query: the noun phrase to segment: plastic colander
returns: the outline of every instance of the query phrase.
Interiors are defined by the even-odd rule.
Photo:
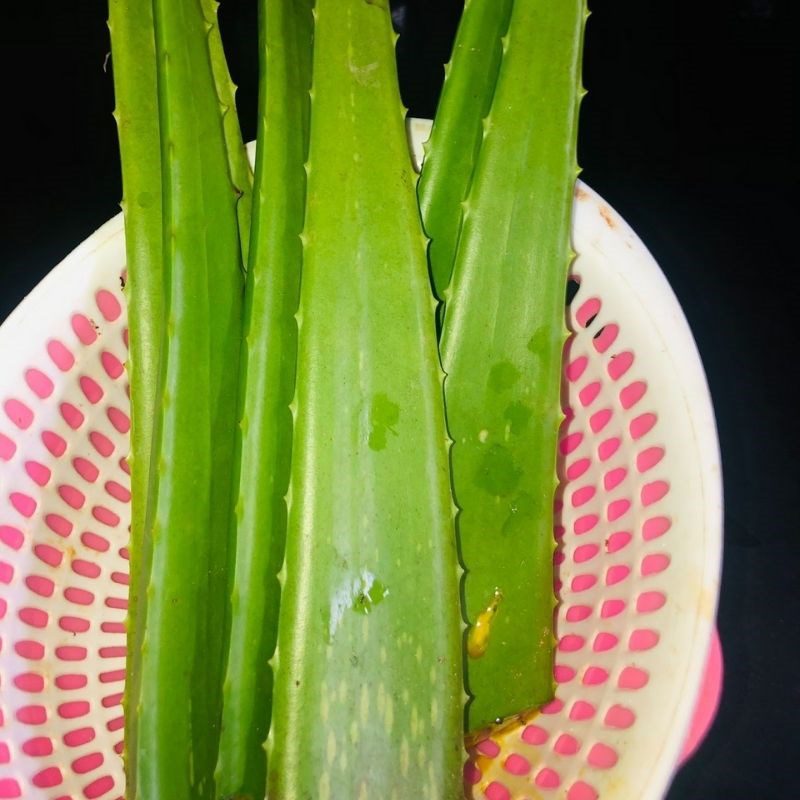
[[[721,555],[721,479],[714,418],[702,368],[687,323],[662,273],[635,234],[599,196],[581,183],[575,200],[573,290],[568,314],[572,331],[564,363],[564,397],[569,410],[560,439],[558,521],[556,699],[526,724],[477,746],[464,769],[468,795],[491,800],[514,798],[656,798],[662,796],[687,740],[713,632]],[[125,258],[122,218],[118,215],[93,234],[49,274],[0,329],[0,798],[115,800],[125,795],[121,751],[128,571],[129,477],[126,462],[130,427],[126,361]],[[694,726],[693,743],[712,714],[718,682],[711,685]],[[417,154],[429,124],[415,120],[410,127]]]

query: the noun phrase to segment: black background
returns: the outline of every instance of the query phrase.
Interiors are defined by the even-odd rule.
[[[798,517],[790,514],[799,502],[797,401],[794,396],[798,308],[795,120],[796,16],[790,0],[595,0],[587,31],[584,78],[589,93],[583,104],[579,150],[584,178],[622,214],[653,252],[680,299],[703,357],[715,405],[723,459],[725,490],[725,555],[719,622],[726,662],[725,692],[717,721],[699,753],[676,777],[668,798],[792,798],[800,791],[798,752],[799,660]],[[104,66],[109,48],[103,1],[5,3],[0,31],[3,142],[0,194],[0,320],[4,318],[52,266],[116,211],[121,192],[110,72]],[[458,0],[407,0],[403,5],[405,30],[398,51],[405,103],[416,116],[432,116],[459,9]],[[239,104],[245,137],[255,137],[256,0],[223,0],[221,18],[233,76],[240,85]]]

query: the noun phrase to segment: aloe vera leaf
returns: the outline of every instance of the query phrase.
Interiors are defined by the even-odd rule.
[[[288,798],[456,798],[461,792],[462,691],[457,563],[441,380],[425,254],[399,96],[388,1],[316,0],[303,272],[298,317],[298,356],[286,555],[283,571],[271,730],[267,741],[269,798]]]
[[[240,250],[239,263],[244,271],[249,247],[252,202],[253,174],[242,137],[235,101],[236,87],[230,77],[218,20],[219,1],[215,0],[199,0],[207,28],[207,42],[211,71],[219,105],[218,116],[221,121],[230,182],[227,188],[222,182],[218,182],[220,194],[232,192],[238,197],[236,204]],[[212,297],[217,293],[216,279],[223,278],[228,288],[224,295],[231,304],[229,312],[220,309],[227,329],[238,337],[241,330],[240,316],[242,312],[244,280],[229,270],[232,248],[231,239],[227,238],[221,242],[222,267],[219,273],[210,277]],[[238,361],[228,359],[228,354],[235,351],[236,345],[231,335],[226,347],[220,347],[220,387],[224,392],[220,416],[223,426],[229,427],[236,396],[235,390]],[[231,457],[231,438],[226,435],[221,441],[226,460]],[[219,521],[229,511],[224,503],[214,508],[220,511]],[[220,495],[223,499],[230,491],[230,483],[225,481]],[[217,605],[219,611],[225,610],[225,605]]]
[[[425,157],[418,186],[419,203],[426,233],[430,238],[429,259],[434,289],[440,300],[450,281],[461,224],[462,204],[467,195],[483,134],[482,121],[488,112],[494,91],[502,55],[501,39],[506,33],[513,0],[466,0],[457,32],[449,64],[445,66],[445,78],[430,137],[425,145]]]
[[[305,192],[305,164],[308,133],[308,111],[311,74],[313,0],[261,0],[259,26],[261,62],[259,89],[258,142],[251,245],[246,285],[244,335],[240,373],[241,432],[239,436],[235,496],[236,559],[232,595],[232,620],[223,702],[222,729],[216,775],[217,792],[220,796],[264,798],[266,781],[266,760],[264,750],[271,710],[272,672],[267,663],[276,645],[280,586],[277,578],[283,561],[286,531],[286,493],[289,481],[292,423],[290,406],[294,391],[297,341],[296,314],[299,296]]]
[[[167,321],[162,349],[161,385],[156,426],[157,478],[153,487],[152,561],[147,596],[147,620],[141,656],[141,687],[137,709],[136,782],[140,797],[178,800],[211,797],[218,730],[221,677],[221,631],[209,624],[216,583],[225,586],[226,576],[218,558],[229,529],[227,512],[222,526],[214,527],[213,506],[225,500],[225,477],[232,469],[232,456],[225,460],[226,448],[233,448],[236,409],[225,408],[234,389],[219,384],[232,368],[235,372],[239,349],[237,302],[241,304],[241,276],[235,194],[231,189],[220,116],[206,44],[206,24],[196,0],[154,0],[153,14],[156,48],[163,191],[163,226]]]
[[[204,15],[208,26],[208,46],[212,70],[218,98],[223,114],[223,128],[231,180],[235,191],[240,195],[237,208],[243,264],[247,264],[249,247],[252,204],[253,175],[242,137],[235,101],[237,87],[231,79],[225,55],[218,19],[218,11],[220,3],[215,0],[201,0]]]
[[[127,366],[131,389],[131,452],[128,459],[131,471],[132,501],[130,579],[127,630],[129,640],[125,707],[131,707],[129,699],[137,696],[140,647],[145,603],[143,598],[149,561],[149,537],[144,536],[147,499],[149,492],[151,448],[159,369],[160,345],[163,333],[164,301],[163,251],[161,231],[161,166],[157,98],[155,45],[152,22],[152,0],[109,0],[109,22],[113,55],[113,73],[116,104],[114,116],[117,121],[122,170],[127,274],[125,293],[128,299],[129,354]],[[126,759],[135,758],[136,715],[129,712],[126,716]],[[129,782],[135,792],[135,776],[131,775]]]
[[[205,236],[209,268],[209,322],[212,332],[210,355],[211,433],[213,470],[209,524],[208,587],[204,600],[206,613],[198,614],[199,634],[206,662],[196,688],[194,701],[195,747],[194,756],[200,789],[211,792],[221,730],[222,694],[231,617],[229,603],[235,554],[231,521],[238,409],[239,363],[241,348],[244,300],[244,267],[242,243],[249,232],[249,209],[252,199],[251,185],[243,196],[241,187],[251,181],[249,163],[242,143],[234,99],[234,89],[229,77],[218,26],[205,18],[208,30],[205,62],[197,52],[197,67],[203,70],[198,92],[202,91],[204,130],[200,131],[201,144],[205,149],[202,164],[208,194]]]
[[[514,3],[498,81],[465,209],[452,282],[445,294],[446,312],[441,344],[448,423],[453,440],[452,465],[461,555],[466,569],[464,590],[467,620],[471,625],[467,638],[468,730],[474,730],[542,703],[552,695],[552,611],[553,504],[557,431],[562,418],[559,393],[561,356],[566,334],[563,305],[568,266],[572,256],[569,237],[573,189],[577,174],[576,147],[583,31],[586,14],[585,0],[530,0]]]

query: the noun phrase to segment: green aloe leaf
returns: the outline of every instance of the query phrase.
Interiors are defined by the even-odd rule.
[[[140,798],[168,797],[173,800],[213,797],[213,773],[219,733],[225,626],[227,575],[229,512],[236,412],[236,391],[241,330],[242,274],[235,192],[231,183],[222,120],[208,49],[206,20],[196,0],[153,0],[151,17],[143,8],[137,24],[150,29],[155,41],[159,147],[162,170],[162,240],[165,281],[164,328],[160,346],[160,374],[154,426],[154,469],[145,537],[151,534],[152,555],[148,576],[146,617],[139,657],[138,695],[128,704],[137,716],[128,772]]]
[[[452,281],[444,296],[446,307],[441,343],[449,430],[453,438],[452,465],[461,553],[466,570],[464,592],[469,630],[467,641],[468,730],[474,730],[541,704],[552,696],[552,613],[553,504],[557,432],[561,420],[560,395],[561,355],[565,339],[564,298],[570,252],[570,216],[577,168],[576,149],[585,0],[516,0],[503,46],[504,54],[464,212]]]
[[[271,798],[396,798],[457,798],[461,792],[462,702],[458,581],[441,380],[425,253],[397,83],[390,14],[387,0],[317,0],[302,284],[298,316],[298,360],[286,554],[275,666],[274,709],[268,744],[268,793]]]
[[[264,797],[266,762],[263,748],[267,735],[271,710],[272,672],[267,663],[276,645],[280,586],[277,578],[283,561],[286,531],[286,502],[291,456],[292,415],[289,408],[294,393],[297,341],[296,314],[299,296],[305,192],[305,172],[312,45],[312,0],[261,0],[259,25],[261,66],[257,161],[252,237],[246,287],[244,335],[240,376],[240,426],[235,494],[236,555],[232,596],[232,623],[224,691],[223,720],[216,779],[218,793],[223,797]]]
[[[195,94],[202,102],[194,106],[200,115],[196,155],[203,180],[205,217],[205,243],[208,261],[208,322],[212,335],[210,343],[211,444],[212,470],[208,532],[208,587],[197,617],[204,662],[194,691],[194,756],[200,789],[211,793],[221,731],[222,693],[231,621],[230,597],[235,556],[234,532],[231,528],[238,415],[239,365],[242,339],[244,284],[243,250],[250,230],[249,218],[252,198],[251,170],[242,141],[234,99],[235,87],[230,80],[217,24],[211,23],[204,13],[206,32],[205,63],[199,50],[196,55],[197,80]]]
[[[131,453],[129,457],[132,493],[130,582],[127,629],[129,645],[128,649],[125,705],[126,711],[126,761],[135,762],[136,730],[135,698],[138,694],[139,666],[150,549],[150,536],[145,536],[147,508],[150,486],[152,446],[156,400],[158,393],[160,350],[164,326],[164,283],[162,229],[161,167],[155,45],[152,16],[152,0],[109,0],[109,14],[115,99],[122,172],[127,265],[126,295],[128,300],[129,354],[127,366],[131,389]],[[135,796],[135,774],[131,772],[128,780],[131,796]]]
[[[418,187],[419,202],[426,233],[430,237],[429,258],[435,293],[441,299],[450,281],[461,226],[462,204],[468,193],[475,164],[483,137],[483,119],[488,114],[502,57],[502,38],[507,31],[513,0],[467,0],[459,24],[449,64],[445,68],[445,79],[430,137],[425,146],[426,153]]]

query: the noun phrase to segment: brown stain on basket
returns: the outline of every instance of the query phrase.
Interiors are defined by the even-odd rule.
[[[601,216],[610,229],[614,230],[617,227],[617,223],[609,207],[605,205],[600,205],[599,212]]]

